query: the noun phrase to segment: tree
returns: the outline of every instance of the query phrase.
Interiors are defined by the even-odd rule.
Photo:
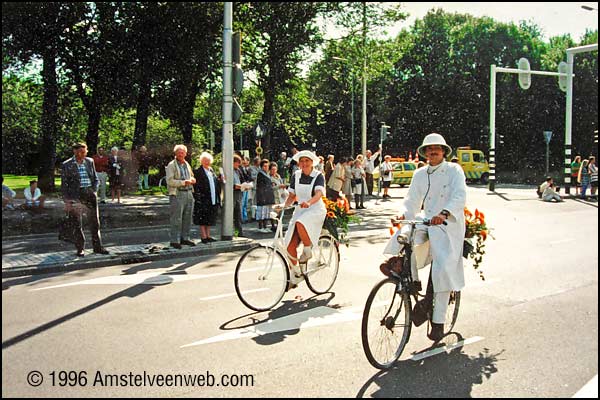
[[[234,14],[239,17],[234,25],[244,33],[244,66],[248,69],[256,72],[258,85],[264,95],[264,105],[262,119],[267,128],[267,133],[263,141],[263,146],[267,154],[274,154],[271,144],[273,140],[278,143],[283,142],[284,132],[276,118],[275,105],[277,95],[289,88],[291,80],[299,75],[299,66],[303,57],[303,51],[314,49],[322,40],[316,21],[317,17],[328,14],[334,8],[331,4],[320,2],[253,2],[251,3],[240,3]]]
[[[54,171],[56,159],[56,144],[58,97],[57,72],[57,63],[58,49],[63,43],[63,32],[74,25],[82,14],[82,3],[62,3],[2,2],[2,29],[3,51],[10,59],[25,63],[35,57],[42,57],[42,79],[44,91],[41,121],[40,166],[38,174],[39,187],[46,192],[54,191]]]
[[[85,18],[65,32],[65,45],[60,49],[59,53],[64,60],[70,77],[85,107],[88,117],[88,124],[86,140],[90,154],[95,154],[99,139],[99,131],[102,114],[109,114],[114,110],[125,104],[129,96],[131,75],[129,69],[131,62],[128,58],[128,46],[123,22],[119,16],[121,9],[120,4],[110,3],[87,3]]]
[[[168,41],[172,44],[169,50],[169,56],[170,68],[164,70],[166,74],[158,85],[157,96],[157,105],[161,113],[172,120],[182,133],[184,144],[192,144],[192,137],[194,118],[194,109],[197,97],[202,92],[206,92],[207,87],[219,78],[219,74],[214,71],[219,71],[222,51],[221,35],[222,31],[222,3],[169,3],[169,12],[172,26],[178,27],[169,33]]]

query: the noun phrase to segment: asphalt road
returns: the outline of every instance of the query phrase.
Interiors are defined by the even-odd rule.
[[[380,254],[389,236],[387,220],[401,200],[372,205],[364,226],[353,227],[350,247],[343,247],[339,277],[330,294],[313,296],[304,284],[284,297],[284,301],[272,312],[254,313],[244,307],[234,294],[233,271],[240,254],[229,253],[201,258],[182,259],[3,280],[2,312],[2,397],[95,397],[99,396],[234,397],[571,397],[596,377],[598,369],[598,221],[597,206],[572,200],[559,204],[542,203],[523,190],[506,189],[490,195],[485,189],[470,188],[468,207],[483,211],[496,239],[488,239],[484,264],[484,282],[468,263],[459,318],[453,333],[444,340],[444,345],[457,347],[433,355],[423,326],[413,329],[410,342],[396,368],[384,373],[369,365],[361,347],[360,320],[364,303],[372,286],[382,278],[377,267],[384,257]],[[138,386],[130,375],[191,374],[204,379],[214,376],[215,387],[150,385]],[[118,375],[116,382],[107,382],[111,373]],[[424,358],[416,361],[410,357],[423,352]],[[231,382],[244,385],[236,387],[224,385]],[[394,192],[400,198],[405,188]]]

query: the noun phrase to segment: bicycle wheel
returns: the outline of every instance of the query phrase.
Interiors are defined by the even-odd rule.
[[[272,308],[279,303],[285,293],[289,276],[288,267],[282,255],[271,247],[264,246],[260,246],[251,249],[242,255],[236,267],[234,279],[236,293],[244,305],[253,310],[258,311],[264,311]]]
[[[397,293],[398,282],[395,278],[386,278],[377,284],[372,290],[367,300],[363,314],[361,332],[363,349],[369,362],[378,369],[388,369],[397,361],[409,340],[411,331],[411,299],[407,292]]]
[[[456,322],[459,310],[460,303],[461,293],[460,291],[451,291],[448,307],[446,314],[446,322],[444,325],[444,336],[451,332]]]
[[[320,294],[325,293],[331,289],[337,277],[339,266],[339,250],[337,244],[330,236],[324,235],[319,238],[318,244],[315,248],[312,258],[308,260],[306,267],[306,282],[310,290],[316,294]]]

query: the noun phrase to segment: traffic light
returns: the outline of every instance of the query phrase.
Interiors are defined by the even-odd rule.
[[[232,77],[233,101],[232,117],[233,123],[237,123],[240,120],[243,110],[238,101],[241,95],[243,88],[243,71],[241,67],[241,32],[236,32],[232,34]]]
[[[594,133],[594,144],[597,145],[598,143],[598,130],[595,130]]]
[[[383,142],[384,142],[390,138],[391,138],[391,133],[389,130],[390,126],[385,125],[385,123],[383,123],[381,127],[380,134],[380,141]]]

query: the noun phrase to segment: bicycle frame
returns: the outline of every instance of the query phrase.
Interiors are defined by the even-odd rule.
[[[397,293],[406,292],[413,295],[416,300],[417,294],[417,290],[412,290],[413,283],[412,268],[411,264],[413,248],[417,225],[423,225],[430,226],[430,220],[426,219],[422,220],[400,220],[399,223],[406,225],[411,225],[409,236],[404,241],[404,245],[398,256],[403,257],[403,263],[401,272],[399,275],[392,270],[391,275],[398,280],[398,286]]]
[[[286,262],[286,266],[290,269],[290,261],[288,253],[284,243],[283,228],[283,218],[286,210],[295,209],[295,206],[289,206],[281,209],[275,234],[272,244],[268,247],[274,249],[267,260],[268,265],[267,266],[264,274],[259,279],[266,279],[272,267],[272,261],[276,251],[278,251],[282,253]],[[299,263],[302,274],[307,275],[313,274],[326,265],[330,265],[331,259],[335,253],[331,251],[329,255],[330,259],[326,261],[322,259],[322,255],[319,251],[319,257],[318,263],[319,267],[311,269],[310,272],[306,270],[306,263]],[[333,242],[337,245],[337,240]]]

